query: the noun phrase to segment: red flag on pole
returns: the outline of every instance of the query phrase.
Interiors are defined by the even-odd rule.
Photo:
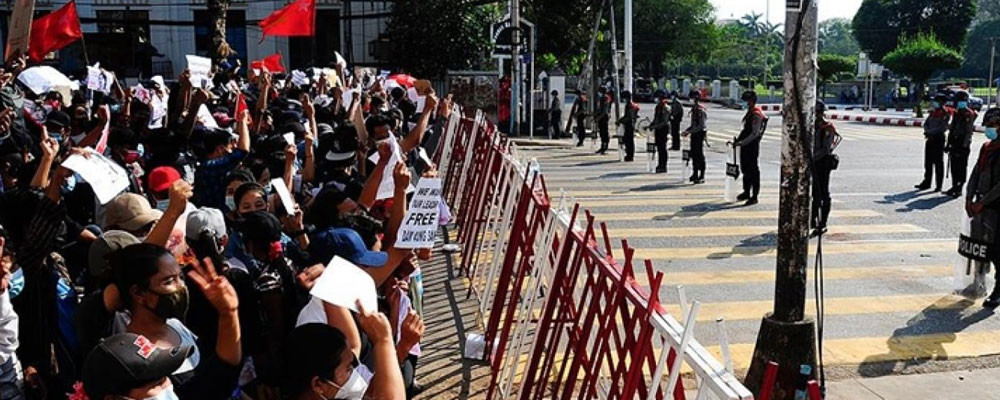
[[[272,73],[284,72],[285,70],[282,65],[282,57],[280,53],[275,53],[269,56],[268,56],[261,60],[256,60],[251,62],[251,68],[259,70],[265,68]]]
[[[61,8],[33,21],[30,36],[29,55],[32,61],[41,61],[47,53],[60,49],[83,37],[81,28],[74,0],[70,1]]]
[[[275,36],[313,36],[315,31],[315,0],[298,0],[280,9],[275,11],[259,23],[263,32],[262,39],[268,35]]]
[[[249,111],[246,103],[244,94],[242,92],[237,95],[234,117],[238,122],[240,120],[242,111]]]

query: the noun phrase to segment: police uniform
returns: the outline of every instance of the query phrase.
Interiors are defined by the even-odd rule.
[[[654,118],[650,127],[654,130],[655,144],[658,158],[658,162],[656,172],[666,172],[668,161],[667,143],[670,132],[670,110],[665,98],[660,100],[655,109]]]
[[[831,199],[829,187],[831,173],[839,161],[833,152],[839,140],[839,136],[833,124],[821,118],[817,118],[816,123],[813,157],[812,174],[812,210],[810,224],[814,229],[825,230],[831,208]]]
[[[952,118],[947,139],[947,149],[951,166],[952,188],[946,193],[956,198],[961,195],[962,188],[966,181],[968,159],[970,152],[971,140],[974,130],[974,122],[978,114],[971,109],[959,107],[956,111]]]
[[[707,122],[707,113],[705,107],[699,103],[692,106],[691,113],[690,126],[685,130],[685,134],[690,134],[690,156],[693,166],[692,176],[688,179],[695,183],[703,183],[704,179],[704,173],[706,168],[703,147],[707,133],[706,120]]]
[[[760,107],[755,106],[748,110],[743,119],[743,129],[732,145],[740,147],[740,166],[743,173],[743,191],[737,199],[747,200],[748,205],[755,204],[760,190],[759,148],[766,124],[767,118]]]
[[[923,181],[915,186],[916,189],[925,190],[931,187],[932,177],[935,184],[935,191],[940,191],[943,183],[944,165],[943,157],[945,144],[945,135],[952,117],[953,110],[943,105],[943,99],[935,98],[939,105],[930,112],[923,125],[925,138],[924,165],[924,176]]]
[[[680,139],[680,127],[682,122],[684,111],[683,113],[683,108],[675,92],[672,95],[673,98],[670,107],[670,132],[672,139],[671,150],[680,150],[681,146]]]
[[[997,224],[1000,220],[1000,140],[993,139],[982,146],[976,163],[969,177],[966,199],[966,211],[972,217],[970,235],[973,239],[992,244],[988,257],[995,266],[1000,266],[1000,254],[997,250],[1000,239],[997,234]],[[998,275],[993,290],[983,306],[993,308],[1000,304],[1000,276]],[[984,124],[996,127],[1000,122],[1000,110],[994,109],[987,112]],[[996,271],[1000,275],[1000,269]]]
[[[625,156],[624,160],[629,162],[634,160],[634,141],[635,125],[638,119],[639,105],[632,100],[630,92],[626,91],[622,93],[622,97],[626,102],[624,114],[617,122],[623,126],[623,136],[622,138],[625,149]]]
[[[595,120],[601,141],[601,146],[597,153],[601,154],[605,154],[608,149],[610,138],[609,131],[610,109],[612,101],[610,94],[604,93],[599,93],[600,97],[596,105]]]
[[[577,145],[578,147],[583,145],[586,133],[585,130],[585,125],[588,107],[588,101],[585,95],[580,93],[574,103],[573,109],[573,117],[575,117],[576,123],[576,131],[578,140]]]

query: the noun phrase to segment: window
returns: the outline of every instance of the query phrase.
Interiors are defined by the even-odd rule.
[[[131,10],[126,8],[113,10],[96,10],[97,28],[97,33],[85,33],[85,40],[91,45],[87,48],[91,63],[97,61],[101,62],[102,67],[113,70],[121,77],[150,76],[153,56],[162,56],[156,48],[151,45],[149,31],[149,10]]]

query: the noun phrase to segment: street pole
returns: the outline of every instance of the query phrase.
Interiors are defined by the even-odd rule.
[[[990,98],[993,94],[993,89],[992,91],[994,76],[994,71],[995,49],[995,41],[999,38],[995,37],[989,38],[991,45],[990,69],[988,85],[988,89],[986,97],[986,106],[989,107],[990,103]],[[996,103],[1000,103],[1000,99],[997,99]]]
[[[784,92],[783,109],[784,109],[779,211],[774,309],[763,317],[751,363],[745,382],[751,392],[759,392],[766,366],[770,361],[779,364],[778,379],[773,398],[791,399],[797,384],[801,365],[808,365],[816,372],[815,321],[805,317],[806,275],[808,264],[811,164],[815,125],[817,40],[817,8],[815,0],[790,1],[786,3],[785,45],[783,68]]]
[[[519,127],[520,115],[519,105],[520,101],[519,92],[521,77],[520,44],[521,38],[519,12],[519,0],[510,0],[511,13],[512,40],[511,53],[512,68],[511,79],[511,135],[520,135]]]
[[[632,45],[633,23],[632,0],[624,0],[624,49],[625,53],[624,58],[624,90],[631,92],[633,91],[633,49]]]
[[[614,5],[612,1],[608,1],[611,33],[610,35],[611,41],[611,48],[613,72],[613,87],[615,98],[614,107],[615,105],[615,121],[617,122],[621,115],[620,105],[621,101],[618,68],[619,70],[618,57],[618,52],[616,36],[616,29],[614,9]]]

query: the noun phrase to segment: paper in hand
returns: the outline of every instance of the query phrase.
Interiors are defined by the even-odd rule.
[[[106,204],[129,186],[129,180],[126,171],[113,161],[89,148],[84,149],[91,154],[87,157],[75,154],[63,161],[62,166],[75,172],[90,184],[100,204]]]
[[[287,215],[291,216],[295,215],[294,204],[291,194],[282,178],[276,178],[271,180],[271,186],[278,195],[283,205]]]
[[[375,284],[371,277],[360,268],[349,261],[338,256],[334,256],[314,285],[309,294],[329,304],[343,307],[355,312],[359,312],[356,304],[359,300],[361,304],[367,311],[377,311],[377,294]]]
[[[210,89],[212,86],[210,76],[212,65],[211,59],[194,55],[186,55],[188,65],[188,69],[190,73],[190,78],[192,86],[200,88]]]
[[[295,137],[293,132],[288,132],[283,134],[284,139],[288,145],[295,145]]]

